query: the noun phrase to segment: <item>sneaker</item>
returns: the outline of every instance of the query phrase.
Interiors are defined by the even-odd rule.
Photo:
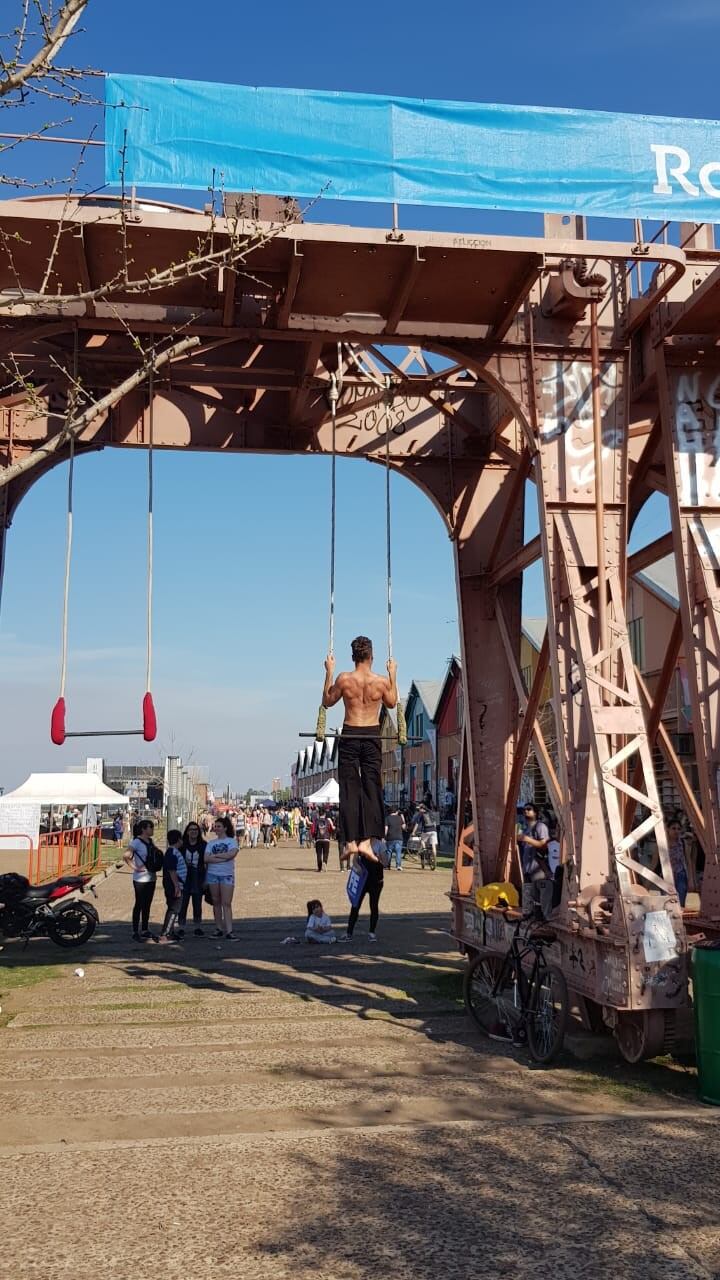
[[[172,944],[173,940],[170,936],[166,935],[162,935],[157,939],[158,945]]]
[[[352,934],[346,932],[340,935],[339,941],[352,942],[353,938]]]
[[[132,940],[137,943],[141,942],[141,938],[139,933],[137,932],[133,932],[132,935]]]
[[[226,940],[230,940],[232,941],[236,940],[236,936],[231,932],[230,932],[226,934],[225,935]]]
[[[149,930],[148,929],[141,931],[140,936],[142,940],[147,940],[152,936]]]
[[[377,940],[377,935],[373,932],[369,932],[368,935],[368,940],[374,942]]]
[[[223,931],[219,929],[215,929],[213,932],[212,936],[215,938],[220,938],[224,936]]]
[[[176,940],[183,940],[185,935],[185,928],[179,928],[175,930],[173,935]]]
[[[194,936],[204,936],[204,931],[201,927],[196,927],[194,930]]]

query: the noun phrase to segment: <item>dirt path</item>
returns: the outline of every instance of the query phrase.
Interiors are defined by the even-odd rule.
[[[361,919],[353,944],[324,949],[280,944],[288,934],[302,935],[304,900],[318,894],[337,923],[345,914],[344,881],[335,868],[318,876],[308,853],[288,845],[271,853],[243,853],[239,877],[237,942],[219,944],[206,936],[172,948],[132,945],[128,922],[132,886],[126,874],[113,875],[99,890],[102,928],[85,955],[65,957],[49,979],[2,997],[7,1026],[0,1031],[2,1280],[74,1280],[79,1275],[115,1280],[240,1277],[244,1280],[435,1280],[439,1277],[618,1277],[647,1280],[716,1276],[720,1270],[715,1112],[674,1095],[678,1075],[660,1065],[637,1081],[608,1059],[581,1067],[571,1059],[551,1072],[531,1067],[522,1055],[481,1040],[458,1004],[458,958],[448,934],[447,873],[388,873],[377,944],[367,941],[367,916]],[[58,961],[40,942],[25,955],[8,946],[2,960]]]

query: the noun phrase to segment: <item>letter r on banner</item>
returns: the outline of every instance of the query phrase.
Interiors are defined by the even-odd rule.
[[[673,191],[668,178],[668,157],[674,157],[676,162],[675,167],[669,170],[670,176],[675,179],[683,188],[687,194],[695,196],[699,195],[699,187],[685,178],[690,165],[690,155],[684,148],[673,146],[651,144],[650,149],[655,155],[657,181],[653,187],[653,193],[657,195],[672,195]]]

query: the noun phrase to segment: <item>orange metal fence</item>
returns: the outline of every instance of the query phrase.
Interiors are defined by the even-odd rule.
[[[40,834],[37,848],[30,851],[28,865],[28,879],[35,885],[70,874],[92,874],[107,861],[114,861],[118,851],[109,851],[106,858],[103,852],[100,827],[91,827]]]

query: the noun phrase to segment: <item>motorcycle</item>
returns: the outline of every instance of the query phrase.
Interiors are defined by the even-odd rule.
[[[94,906],[70,895],[84,892],[91,876],[66,876],[44,885],[31,886],[27,878],[15,873],[0,874],[0,933],[6,937],[23,938],[27,947],[30,937],[47,936],[58,946],[66,948],[81,946],[89,940],[99,922],[99,915]]]

